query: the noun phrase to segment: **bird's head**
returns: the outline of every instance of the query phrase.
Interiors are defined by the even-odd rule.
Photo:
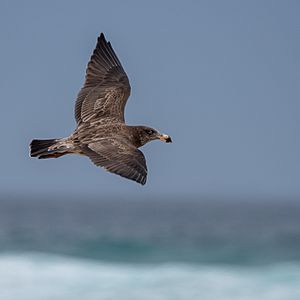
[[[172,141],[171,137],[169,135],[165,134],[163,134],[152,128],[144,126],[139,126],[139,134],[141,145],[143,145],[153,140],[157,140],[158,139],[167,143],[171,143]]]

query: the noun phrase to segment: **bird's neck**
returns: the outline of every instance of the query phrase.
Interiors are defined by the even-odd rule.
[[[142,139],[141,132],[141,126],[127,126],[130,128],[130,132],[131,140],[134,146],[138,148],[144,145],[145,144]]]

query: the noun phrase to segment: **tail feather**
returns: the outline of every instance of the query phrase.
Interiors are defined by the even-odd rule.
[[[56,139],[49,139],[45,140],[32,140],[31,144],[30,145],[30,156],[32,157],[36,157],[38,156],[39,158],[53,153],[57,151],[53,150],[49,150],[49,146],[50,147],[56,144],[58,140]]]

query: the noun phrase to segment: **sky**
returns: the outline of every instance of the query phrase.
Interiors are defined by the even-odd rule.
[[[127,195],[138,197],[180,196],[183,200],[187,196],[252,197],[300,197],[300,83],[300,1],[295,1],[115,1],[13,1],[2,0],[0,4],[0,67],[1,110],[0,127],[1,140],[0,171],[0,194],[41,194],[110,196]],[[75,99],[83,83],[86,65],[101,31],[112,44],[129,77],[132,90],[126,108],[126,123],[148,125],[172,136],[173,144],[166,144],[156,141],[141,148],[146,157],[149,171],[147,184],[142,186],[96,167],[85,157],[69,156],[41,161],[28,156],[28,146],[32,138],[55,138],[67,136],[75,129],[74,108]]]

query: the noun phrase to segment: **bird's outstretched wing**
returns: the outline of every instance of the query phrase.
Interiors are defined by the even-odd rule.
[[[121,122],[125,122],[124,115],[124,109],[128,98],[130,94],[130,86],[128,78],[110,43],[106,41],[103,33],[99,36],[96,47],[87,66],[85,82],[83,87],[79,93],[76,101],[75,110],[75,116],[77,123],[84,122],[94,119],[109,118]]]
[[[147,170],[146,161],[144,156],[142,152],[129,144],[128,144],[121,139],[115,138],[104,138],[99,141],[86,145],[82,150],[92,161],[92,162],[98,166],[104,167],[108,171],[114,173],[137,182],[143,185],[146,183],[147,175]]]

